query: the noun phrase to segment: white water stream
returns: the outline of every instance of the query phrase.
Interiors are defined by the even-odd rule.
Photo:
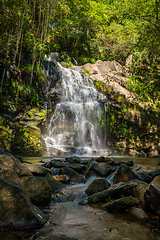
[[[59,154],[78,155],[89,156],[98,155],[101,153],[104,155],[108,154],[108,150],[104,148],[106,148],[106,144],[102,136],[102,129],[99,124],[99,120],[101,116],[100,105],[98,100],[102,100],[106,97],[99,93],[95,88],[93,83],[86,75],[84,76],[77,71],[65,68],[58,64],[61,77],[60,83],[61,91],[61,101],[57,105],[48,127],[48,134],[45,139],[45,140],[49,154],[54,154],[55,152]]]

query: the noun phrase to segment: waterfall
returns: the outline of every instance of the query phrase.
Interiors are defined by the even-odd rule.
[[[100,114],[100,105],[98,101],[104,99],[104,95],[100,93],[96,90],[92,81],[88,79],[87,75],[83,76],[82,74],[77,71],[70,69],[65,68],[58,64],[59,68],[60,78],[60,84],[59,88],[61,89],[61,102],[57,103],[54,113],[50,121],[48,128],[47,136],[45,138],[46,145],[49,153],[51,154],[55,154],[76,155],[91,156],[95,155],[99,152],[106,147],[105,144],[104,139],[102,139],[103,134],[102,133],[102,129],[99,125]]]

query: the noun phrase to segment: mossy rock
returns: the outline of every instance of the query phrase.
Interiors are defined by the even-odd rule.
[[[116,200],[114,200],[104,204],[102,207],[102,209],[107,211],[110,212],[119,212],[124,211],[131,208],[132,207],[137,206],[139,202],[138,201],[136,198],[132,197],[123,197],[125,198],[121,198]]]
[[[49,204],[51,200],[52,190],[47,180],[44,178],[43,177],[29,176],[30,177],[25,177],[21,179],[21,181],[26,193],[30,199],[32,203],[36,205],[37,206],[44,206]]]
[[[46,146],[44,141],[41,135],[39,128],[31,126],[20,124],[22,125],[18,124],[15,127],[13,141],[12,139],[11,146],[11,152],[16,155],[27,156],[33,156],[31,157],[42,156],[46,151]]]
[[[89,196],[95,193],[100,192],[109,188],[110,187],[110,183],[105,179],[95,179],[89,186],[85,191],[85,193]]]
[[[21,186],[18,185],[13,181],[4,180],[3,178],[0,178],[0,190],[1,188],[0,197],[0,228],[3,229],[18,229],[38,227],[43,226],[46,222],[47,220],[45,215],[35,206],[31,204],[24,190]]]
[[[10,141],[12,134],[12,130],[8,124],[8,123],[4,118],[0,116],[0,148],[2,148],[6,150],[9,150],[10,146]]]
[[[51,187],[52,191],[53,192],[54,192],[62,188],[64,186],[58,182],[52,175],[48,174],[45,176],[45,178],[48,182]]]

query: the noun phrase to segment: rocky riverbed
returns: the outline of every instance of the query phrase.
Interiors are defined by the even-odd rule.
[[[142,239],[159,239],[160,219],[159,215],[160,205],[160,166],[156,165],[148,168],[135,164],[133,159],[118,161],[111,157],[107,158],[101,157],[95,158],[81,159],[78,157],[72,157],[49,159],[35,165],[28,162],[21,161],[17,158],[5,152],[1,148],[0,157],[0,226],[1,230],[0,235],[0,239],[53,239],[98,239],[125,239],[141,239],[137,237],[141,233]]]

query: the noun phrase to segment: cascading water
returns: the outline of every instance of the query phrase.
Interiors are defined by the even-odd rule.
[[[102,130],[99,125],[100,113],[100,105],[97,100],[106,98],[96,90],[93,83],[86,75],[82,77],[82,74],[77,71],[65,68],[64,68],[58,63],[59,70],[61,77],[61,101],[57,105],[48,127],[48,135],[45,139],[48,151],[51,154],[57,153],[60,154],[62,153],[70,155],[77,155],[92,156],[97,154],[100,150],[105,148],[105,143],[102,137]]]

